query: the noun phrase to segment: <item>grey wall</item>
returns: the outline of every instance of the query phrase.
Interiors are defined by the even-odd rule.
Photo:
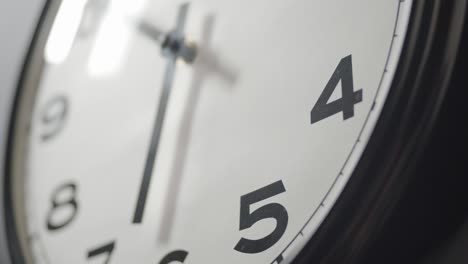
[[[46,0],[1,0],[0,3],[0,210],[0,263],[5,264],[11,263],[6,236],[4,217],[4,196],[3,192],[5,164],[5,148],[7,140],[8,125],[11,112],[12,101],[19,76],[23,64],[27,49],[28,48],[39,17]]]

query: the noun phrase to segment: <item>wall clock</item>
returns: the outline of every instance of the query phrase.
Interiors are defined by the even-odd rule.
[[[2,163],[4,227],[2,263],[161,263],[310,263],[350,263],[368,245],[383,219],[391,213],[392,203],[410,179],[404,172],[418,156],[428,137],[454,70],[465,19],[466,1],[370,0],[343,1],[267,0],[242,1],[222,0],[135,0],[52,0],[38,2],[36,9],[29,7],[30,17],[40,17],[28,26],[36,32],[30,35],[22,72],[16,85],[2,86],[5,103],[1,118],[4,135]]]

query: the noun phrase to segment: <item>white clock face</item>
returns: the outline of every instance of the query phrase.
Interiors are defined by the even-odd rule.
[[[15,209],[23,218],[22,237],[26,259],[35,263],[109,263],[286,263],[292,260],[323,222],[351,175],[379,117],[398,62],[410,15],[411,1],[341,0],[314,1],[308,0],[199,0],[83,1],[70,0],[62,2],[43,53],[44,64],[38,85],[24,92],[34,98],[31,110],[22,121],[29,128],[19,131],[22,147],[17,147],[19,172],[14,177],[17,187],[16,196],[23,196]],[[160,42],[168,42],[170,32],[175,33],[178,46],[196,49],[195,61],[191,64],[172,46],[162,52]]]

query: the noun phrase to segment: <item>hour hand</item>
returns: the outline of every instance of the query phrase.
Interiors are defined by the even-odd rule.
[[[161,30],[157,28],[145,21],[142,21],[138,23],[138,30],[146,36],[150,38],[155,41],[161,45],[162,45],[166,38],[166,34]]]

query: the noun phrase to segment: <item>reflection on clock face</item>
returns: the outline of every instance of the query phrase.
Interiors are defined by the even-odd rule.
[[[20,102],[21,114],[16,126],[15,156],[16,216],[23,219],[19,231],[26,260],[36,263],[250,263],[288,263],[294,258],[323,222],[349,179],[371,135],[387,96],[404,41],[412,1],[338,0],[319,1],[301,0],[198,0],[188,1],[170,0],[107,1],[63,0],[55,13],[50,7],[49,16],[54,18],[43,45],[36,48],[42,67],[36,85],[25,87]]]

